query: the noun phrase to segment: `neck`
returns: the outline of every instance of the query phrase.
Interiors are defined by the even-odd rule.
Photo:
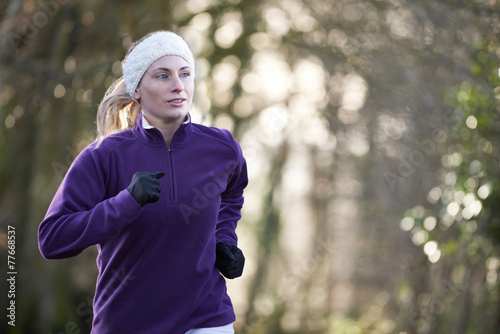
[[[183,118],[178,119],[170,122],[162,121],[150,117],[146,117],[143,112],[143,116],[146,121],[146,125],[152,126],[159,130],[163,137],[169,149],[174,135],[176,131],[180,128],[181,124],[189,119],[187,115]]]
[[[162,128],[158,127],[156,127],[162,134],[166,143],[168,148],[170,148],[172,140],[173,137],[175,133],[179,128],[182,123],[182,122],[178,124],[173,124],[170,126],[166,126]]]

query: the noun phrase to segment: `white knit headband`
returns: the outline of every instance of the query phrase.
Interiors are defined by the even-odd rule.
[[[158,59],[164,56],[169,55],[179,56],[186,60],[192,69],[194,76],[195,64],[193,55],[186,42],[181,37],[174,33],[169,31],[162,31],[153,34],[144,39],[143,41],[136,45],[126,58],[123,67],[124,81],[129,94],[134,100],[134,93],[144,74],[151,64]]]

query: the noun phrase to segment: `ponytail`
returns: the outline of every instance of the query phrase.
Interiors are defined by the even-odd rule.
[[[96,123],[98,136],[97,135],[98,145],[108,136],[112,134],[123,130],[130,129],[135,125],[138,116],[141,110],[139,103],[131,98],[126,89],[123,77],[118,79],[110,86],[98,108]]]

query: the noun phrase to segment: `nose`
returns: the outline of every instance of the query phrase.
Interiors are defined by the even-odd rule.
[[[181,79],[178,75],[175,75],[171,78],[173,78],[172,84],[172,88],[171,86],[173,92],[182,92],[184,88],[184,87],[183,83]]]

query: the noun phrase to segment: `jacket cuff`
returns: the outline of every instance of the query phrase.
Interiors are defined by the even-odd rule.
[[[116,201],[117,206],[121,212],[124,221],[130,223],[136,219],[139,216],[143,209],[137,202],[127,189],[125,189],[120,192],[113,198],[109,200]]]

